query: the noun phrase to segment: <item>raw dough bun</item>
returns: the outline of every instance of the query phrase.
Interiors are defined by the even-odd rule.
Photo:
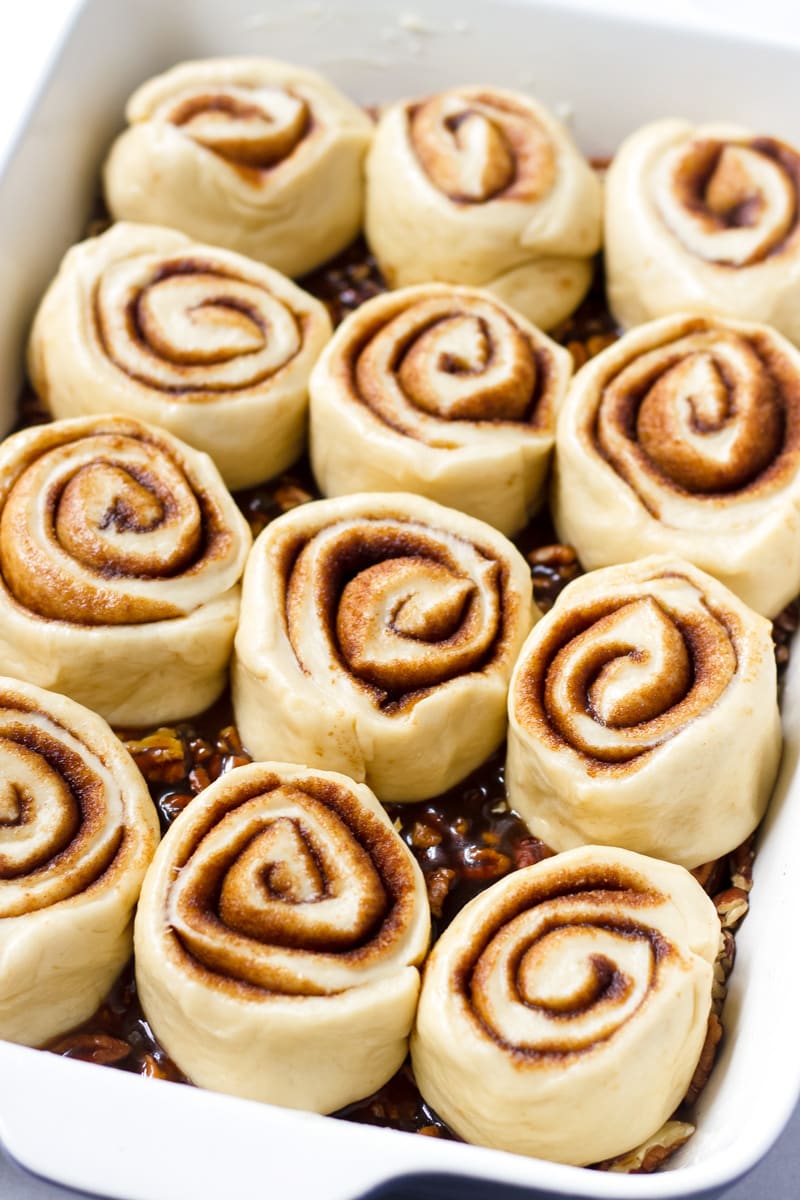
[[[793,147],[769,137],[759,137],[739,126],[709,124],[696,127],[685,121],[667,118],[644,126],[624,141],[606,176],[605,260],[609,302],[617,319],[625,328],[678,311],[722,315],[771,324],[795,342],[800,342],[800,224],[797,217],[800,192],[800,153]]]
[[[676,315],[636,328],[584,366],[574,378],[558,420],[553,516],[561,539],[575,547],[584,566],[590,569],[633,560],[651,553],[675,552],[721,580],[752,608],[773,617],[800,591],[800,352],[783,337],[766,327],[716,318]]]
[[[157,1038],[181,1069],[199,1086],[279,1105],[328,1113],[373,1093],[397,1071],[405,1058],[419,990],[419,966],[428,948],[430,920],[426,888],[420,868],[370,790],[342,776],[284,763],[261,763],[237,768],[213,783],[181,813],[167,833],[145,882],[136,922],[135,951],[138,990],[144,1010]]]
[[[593,572],[571,583],[525,643],[515,668],[509,695],[509,735],[506,779],[509,801],[536,835],[557,851],[596,841],[649,854],[693,868],[735,849],[756,828],[767,806],[780,761],[781,737],[771,625],[715,580],[676,557],[653,556],[638,562]]]
[[[442,934],[427,963],[412,1046],[413,1072],[424,1099],[465,1141],[578,1166],[620,1155],[653,1135],[679,1105],[692,1078],[706,1035],[720,923],[711,900],[686,870],[622,850],[588,846],[513,872],[471,901]]]
[[[362,494],[301,505],[273,521],[256,540],[245,576],[240,624],[236,635],[233,692],[236,723],[246,747],[259,759],[283,757],[343,772],[369,785],[383,801],[411,801],[434,796],[461,780],[501,744],[506,730],[505,700],[512,666],[535,617],[529,566],[512,544],[490,526],[416,495]]]
[[[239,608],[239,582],[251,543],[250,531],[210,459],[163,431],[126,418],[104,416],[60,421],[23,430],[0,444],[0,671],[70,695],[118,725],[153,725],[185,718],[208,707],[224,688]]]
[[[487,288],[542,329],[551,328],[575,310],[590,286],[593,256],[601,245],[602,192],[599,180],[563,125],[540,103],[521,93],[485,86],[457,87],[424,99],[394,103],[381,117],[367,161],[366,236],[383,273],[393,288],[432,280]]]
[[[524,527],[542,501],[554,440],[556,416],[573,370],[570,354],[487,292],[430,283],[380,296],[363,304],[342,323],[317,364],[311,380],[311,453],[313,472],[324,495],[336,496],[358,491],[413,491],[485,521],[509,536]]]
[[[142,776],[112,730],[100,717],[67,698],[14,679],[0,679],[0,1038],[38,1047],[92,1017],[132,952],[132,916],[143,878],[159,838],[158,818]]]
[[[234,57],[185,62],[143,84],[130,98],[126,111],[129,128],[116,139],[104,168],[105,195],[114,218],[173,227],[196,239],[248,255],[292,276],[302,275],[338,253],[357,236],[363,219],[363,162],[374,128],[368,115],[318,74],[304,68],[266,58]]]
[[[28,350],[29,375],[36,391],[56,418],[113,412],[153,423],[212,456],[229,489],[249,487],[281,473],[299,457],[305,445],[309,373],[332,331],[325,306],[273,269],[225,250],[195,243],[175,230],[120,222],[102,235],[70,248],[38,311]]]

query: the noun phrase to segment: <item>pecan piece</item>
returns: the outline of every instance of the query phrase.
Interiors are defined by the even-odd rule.
[[[440,868],[426,875],[426,884],[431,912],[434,917],[438,918],[442,917],[443,904],[456,880],[456,871],[450,868]]]
[[[709,1016],[706,1037],[694,1075],[691,1081],[684,1101],[690,1105],[695,1103],[709,1079],[723,1034],[723,1026],[718,1016],[712,1012]]]
[[[62,1056],[103,1065],[118,1064],[128,1057],[132,1049],[127,1041],[102,1033],[79,1032],[66,1037],[49,1047],[51,1051]]]
[[[713,901],[718,912],[723,930],[729,930],[735,929],[745,917],[749,909],[748,892],[739,887],[731,887],[714,896]]]
[[[148,783],[177,783],[184,778],[186,767],[186,749],[182,739],[175,729],[162,727],[146,737],[138,739],[122,739],[126,748],[133,758]]]
[[[685,1122],[670,1119],[660,1130],[640,1146],[626,1154],[597,1165],[597,1169],[618,1173],[639,1174],[652,1173],[679,1149],[695,1133],[695,1126]]]

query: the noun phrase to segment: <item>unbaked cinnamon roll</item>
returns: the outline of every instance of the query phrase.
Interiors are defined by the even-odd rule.
[[[305,443],[308,376],[332,329],[325,306],[274,270],[228,251],[195,243],[178,232],[153,226],[118,223],[107,232],[70,248],[38,311],[29,344],[29,373],[35,389],[56,418],[115,412],[159,425],[212,457],[230,489],[250,487],[287,469],[301,454]]]
[[[372,122],[367,114],[314,71],[266,58],[242,57],[185,62],[143,84],[130,98],[125,112],[130,127],[116,139],[104,168],[105,195],[114,218],[174,227],[196,239],[243,253],[293,276],[305,273],[342,250],[360,231],[363,200],[363,159],[372,135]]]
[[[713,968],[720,937],[719,920],[712,902],[687,870],[622,850],[588,846],[562,854],[508,875],[474,899],[442,934],[427,963],[412,1046],[413,1072],[424,1099],[465,1141],[582,1166],[624,1153],[654,1134],[683,1099],[702,1050],[710,1010]]]
[[[208,707],[223,689],[239,610],[240,579],[251,542],[250,531],[210,459],[162,431],[129,419],[110,416],[67,420],[23,430],[0,444],[0,671],[64,693],[120,725],[155,724],[189,716]]]
[[[585,567],[593,568],[630,560],[654,552],[675,552],[716,576],[756,610],[772,617],[800,591],[800,354],[784,337],[765,327],[715,318],[677,315],[635,329],[583,367],[573,381],[559,418],[553,511],[560,538],[575,546]]]
[[[180,815],[166,834],[146,879],[136,921],[135,954],[138,990],[146,1017],[162,1045],[194,1084],[283,1106],[329,1112],[370,1094],[393,1076],[405,1057],[419,990],[419,965],[428,948],[430,921],[426,889],[419,866],[369,789],[337,774],[281,763],[262,763],[238,768],[217,780]]]
[[[523,94],[492,87],[459,87],[419,100],[396,103],[382,115],[367,161],[366,235],[384,275],[393,288],[434,280],[488,288],[534,323],[547,330],[572,312],[588,290],[592,271],[591,258],[601,246],[601,185],[567,131],[543,105]]]
[[[644,126],[625,141],[611,164],[606,181],[605,261],[610,305],[618,321],[627,327],[677,311],[719,314],[771,324],[796,342],[800,341],[800,224],[798,220],[798,194],[800,190],[800,151],[784,142],[731,125],[693,125],[669,118]]]
[[[505,698],[513,664],[534,617],[530,571],[524,559],[507,539],[486,524],[417,496],[398,493],[356,495],[302,505],[273,521],[257,539],[246,570],[233,673],[233,699],[237,725],[248,751],[260,759],[283,757],[342,772],[369,785],[383,801],[411,801],[434,796],[464,777],[499,745],[506,731]]]
[[[572,371],[570,354],[493,297],[478,290],[430,284],[379,296],[361,306],[343,322],[313,371],[311,386],[311,458],[315,476],[324,495],[337,496],[357,491],[410,490],[484,520],[509,536],[523,527],[542,500],[555,430],[555,419]]]
[[[88,1019],[109,990],[132,950],[132,919],[142,880],[158,841],[158,819],[143,779],[116,736],[101,718],[71,700],[14,679],[0,678],[0,1013],[0,1038],[37,1046]]]
[[[537,836],[558,851],[593,842],[625,847],[693,868],[733,850],[756,828],[768,803],[779,764],[781,740],[771,626],[718,582],[676,557],[652,556],[634,563],[593,572],[571,583],[526,641],[515,668],[509,695],[509,731],[506,785],[510,802]]]

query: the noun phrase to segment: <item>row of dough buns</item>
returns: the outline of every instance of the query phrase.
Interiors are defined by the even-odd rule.
[[[799,434],[800,352],[767,326],[686,315],[666,317],[633,330],[582,368],[572,382],[569,353],[484,291],[429,284],[376,297],[346,319],[327,346],[331,323],[321,304],[270,269],[209,247],[195,246],[168,230],[121,225],[70,250],[36,317],[29,353],[32,382],[57,417],[97,413],[107,407],[159,425],[211,453],[230,487],[252,484],[291,465],[303,448],[310,381],[312,465],[319,485],[328,496],[379,490],[414,491],[488,521],[509,535],[521,529],[542,501],[557,424],[558,462],[552,507],[561,539],[575,546],[585,567],[594,568],[661,551],[679,553],[722,579],[755,608],[774,616],[800,589],[800,552],[794,532],[800,510]]]
[[[513,668],[507,784],[512,802],[538,835],[559,850],[585,840],[611,842],[694,866],[732,849],[751,832],[764,812],[780,746],[770,626],[715,581],[679,559],[656,559],[589,574],[572,585],[523,648],[536,616],[528,564],[508,540],[486,524],[415,495],[362,494],[303,505],[270,523],[247,560],[241,609],[238,584],[250,546],[249,530],[207,459],[166,435],[120,417],[56,422],[12,436],[0,450],[6,485],[0,493],[0,560],[2,564],[0,670],[63,691],[125,725],[183,718],[208,706],[225,685],[235,627],[234,710],[244,742],[257,757],[313,763],[367,781],[383,801],[412,801],[437,795],[463,778],[499,746],[506,731],[506,698]],[[718,812],[703,775],[671,810],[671,778],[696,760],[696,740],[721,752],[712,764],[726,808]],[[723,748],[745,736],[749,745],[746,770]],[[738,716],[756,712],[739,733]]]
[[[266,58],[223,58],[182,64],[140,86],[127,104],[128,129],[116,140],[105,166],[105,193],[115,219],[171,226],[195,238],[245,254],[296,277],[326,261],[351,242],[361,227],[364,204],[367,239],[391,287],[432,280],[488,287],[535,323],[549,328],[573,311],[590,286],[592,256],[600,247],[601,185],[564,126],[541,104],[520,93],[492,87],[466,87],[389,106],[374,126],[371,118],[315,72]]]

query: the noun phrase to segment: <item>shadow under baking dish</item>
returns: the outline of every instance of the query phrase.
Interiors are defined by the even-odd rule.
[[[347,92],[368,103],[476,79],[532,90],[563,113],[573,110],[578,141],[590,152],[607,153],[636,125],[677,110],[689,119],[736,119],[779,136],[795,137],[797,50],[634,20],[622,20],[536,0],[427,0],[418,20],[404,19],[393,0],[326,0],[325,4],[202,0],[86,0],[64,42],[0,181],[0,248],[5,290],[0,353],[6,428],[12,424],[24,338],[32,311],[66,247],[81,235],[103,154],[122,119],[123,100],[140,81],[181,58],[230,53],[271,54],[319,67]],[[0,1042],[0,1133],[11,1154],[33,1171],[91,1191],[147,1199],[272,1193],[340,1200],[405,1181],[419,1194],[466,1196],[504,1185],[527,1189],[526,1195],[651,1198],[717,1194],[763,1154],[789,1116],[800,1090],[800,1023],[796,1018],[800,959],[787,944],[787,928],[800,886],[800,785],[795,782],[800,732],[800,667],[791,663],[783,703],[785,746],[781,778],[759,842],[754,907],[737,940],[738,958],[726,1010],[728,1037],[717,1068],[698,1106],[698,1132],[663,1175],[624,1178],[550,1164],[432,1138],[413,1137],[161,1084]]]

